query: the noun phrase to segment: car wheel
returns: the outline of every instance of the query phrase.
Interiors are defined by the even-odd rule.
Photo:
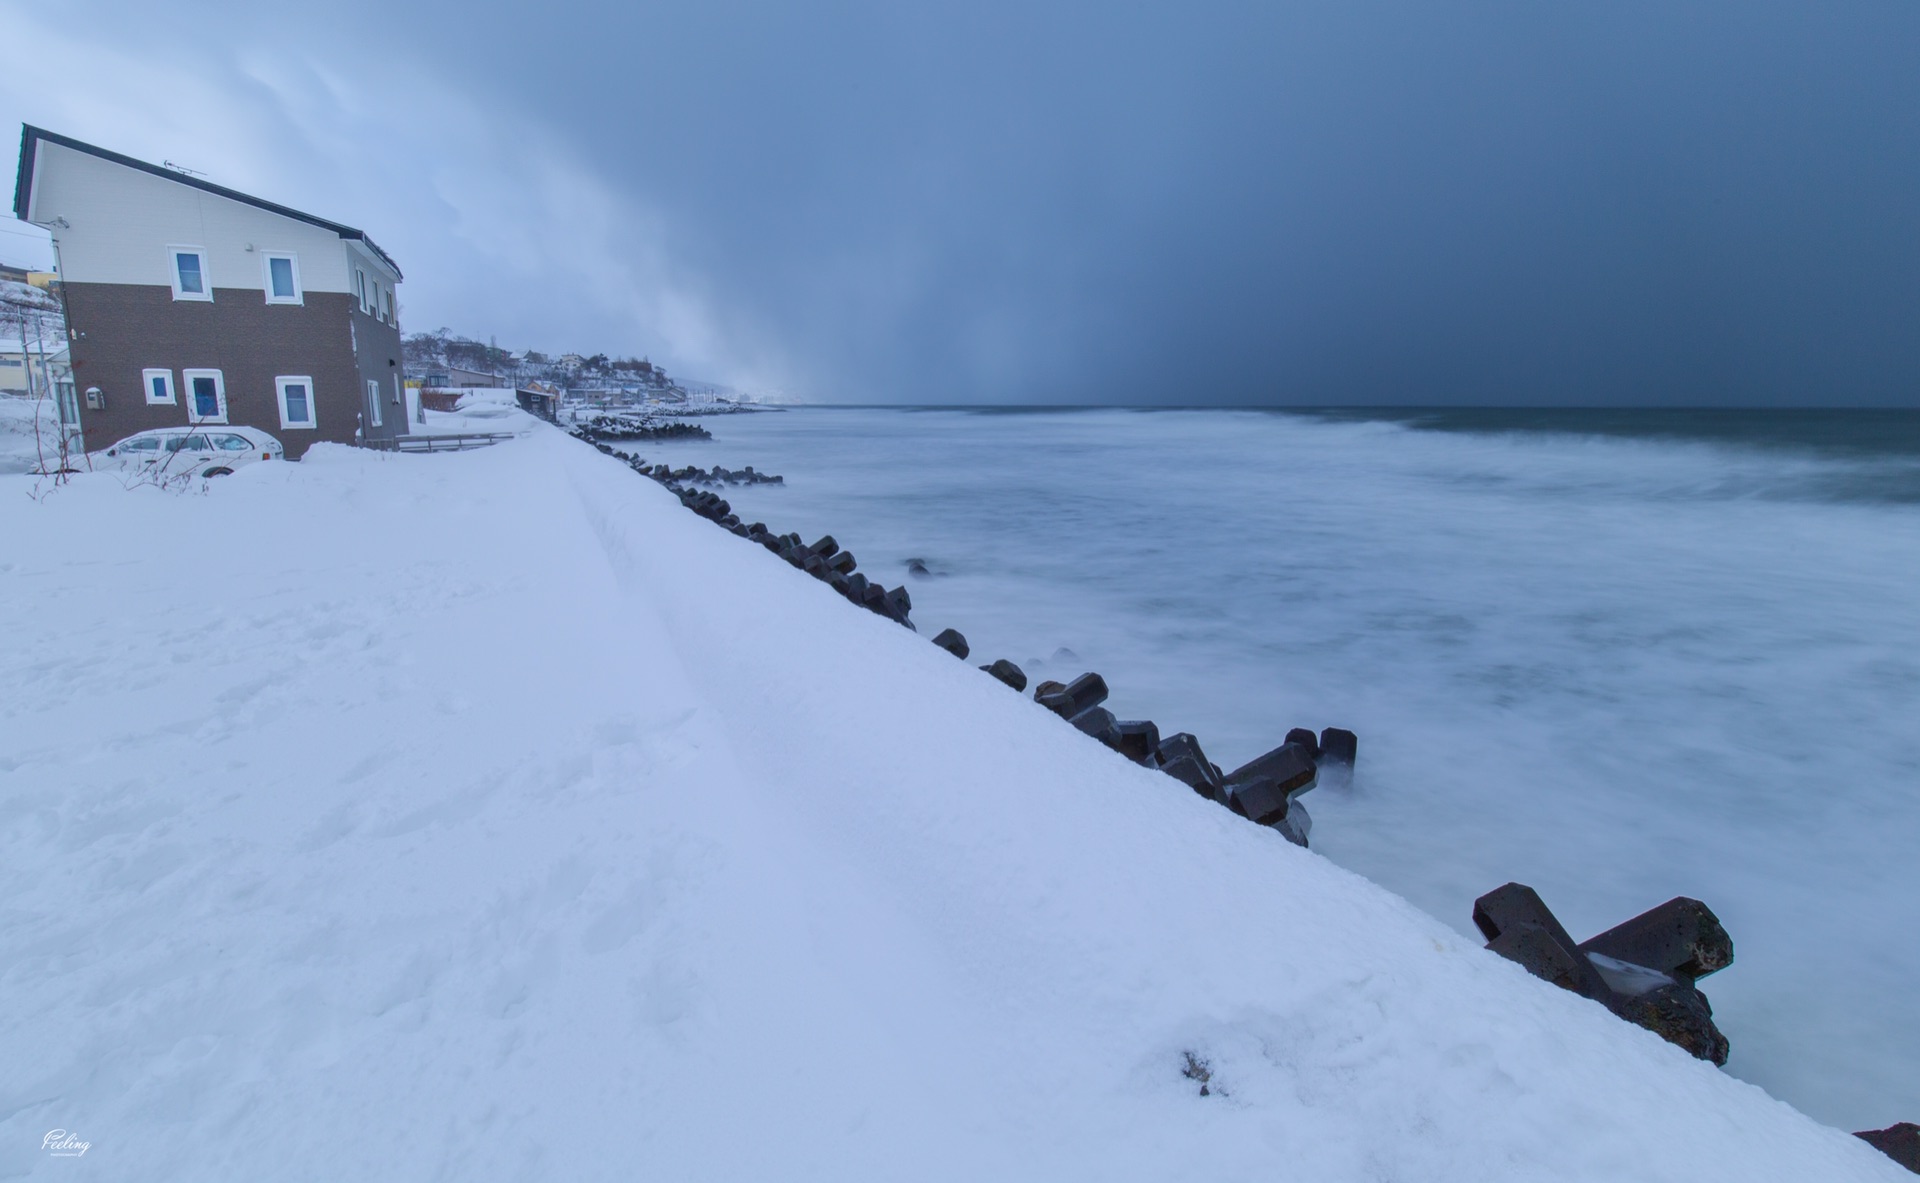
[[[203,474],[204,477],[209,477],[231,475],[233,471],[230,467],[217,466],[208,469]]]

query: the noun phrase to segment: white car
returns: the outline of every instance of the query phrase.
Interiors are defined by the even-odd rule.
[[[278,440],[262,431],[247,427],[205,425],[147,430],[129,437],[90,457],[95,468],[120,468],[162,476],[195,475],[205,477],[228,475],[240,466],[259,461],[285,458],[284,448]]]

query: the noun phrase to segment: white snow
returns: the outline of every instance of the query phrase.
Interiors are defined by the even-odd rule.
[[[57,459],[59,435],[56,407],[50,398],[0,394],[0,474],[17,474],[34,472]]]
[[[0,674],[0,1177],[366,1179],[1900,1180],[1909,1176],[1877,1152],[1478,948],[1379,888],[1113,755],[990,678],[683,510],[667,492],[554,430],[520,419],[528,437],[477,452],[399,457],[319,445],[299,464],[258,465],[183,496],[88,474],[36,502],[30,477],[0,477],[0,609],[13,626]],[[53,1158],[40,1144],[55,1129],[90,1145],[83,1158]],[[1215,1096],[1180,1075],[1187,1051],[1211,1063]]]

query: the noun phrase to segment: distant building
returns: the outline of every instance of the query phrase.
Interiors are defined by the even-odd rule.
[[[402,272],[362,231],[28,125],[23,130],[14,206],[17,217],[52,229],[68,316],[72,370],[85,446],[95,451],[139,430],[191,423],[243,424],[270,432],[295,459],[316,441],[386,440],[407,433],[396,294]]]
[[[454,366],[427,369],[424,375],[424,385],[429,388],[446,389],[489,388],[513,384],[500,376]]]
[[[36,342],[30,338],[24,342],[0,338],[0,394],[23,395],[51,394],[70,378],[66,348],[56,335],[52,340]]]

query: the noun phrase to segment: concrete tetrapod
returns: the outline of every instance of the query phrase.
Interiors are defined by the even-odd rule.
[[[1473,922],[1488,939],[1487,948],[1518,963],[1536,976],[1601,1003],[1620,1017],[1652,1031],[1699,1058],[1724,1066],[1730,1051],[1728,1041],[1713,1022],[1710,1004],[1693,982],[1732,963],[1732,944],[1716,917],[1702,902],[1680,897],[1577,945],[1532,888],[1511,882],[1475,900]],[[1615,955],[1624,951],[1660,964],[1647,964]]]

